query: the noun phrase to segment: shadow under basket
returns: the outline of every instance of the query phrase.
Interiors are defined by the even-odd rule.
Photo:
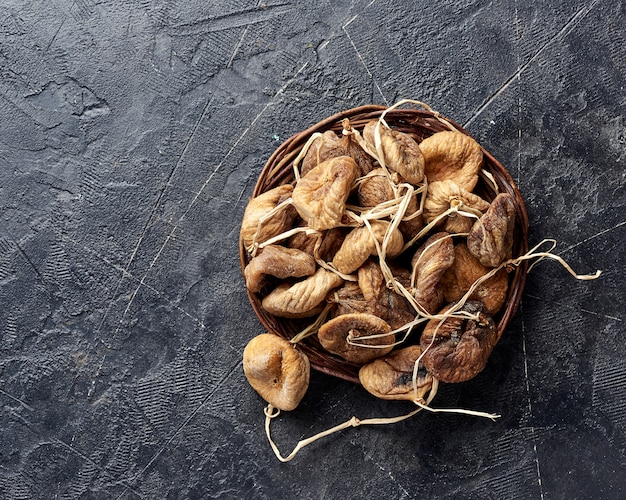
[[[369,121],[378,119],[388,108],[375,105],[367,105],[341,112],[323,120],[308,129],[294,135],[279,146],[269,159],[260,174],[252,195],[254,197],[277,186],[294,182],[293,162],[309,138],[313,133],[331,130],[341,134],[343,120],[348,118],[352,127],[359,130]],[[452,127],[467,135],[471,135],[455,122],[432,111],[414,108],[410,109],[392,109],[385,114],[384,119],[391,128],[409,134],[419,142],[437,132],[448,130]],[[528,219],[525,205],[521,195],[510,174],[489,152],[482,148],[484,156],[483,170],[490,173],[500,192],[509,193],[515,199],[516,215],[513,242],[513,257],[520,256],[528,252]],[[328,352],[321,347],[315,334],[299,342],[299,347],[309,358],[312,368],[324,373],[359,384],[358,373],[360,367]],[[294,320],[276,317],[266,312],[261,305],[262,296],[248,291],[248,297],[257,316],[268,332],[290,339],[313,322],[315,318]],[[515,313],[521,299],[528,267],[527,261],[523,261],[509,273],[509,286],[505,304],[500,312],[494,317],[500,337]],[[481,174],[474,192],[488,201],[492,201],[497,193]],[[242,271],[251,259],[240,239],[239,246]],[[419,337],[414,335],[407,340],[407,344],[419,343]]]

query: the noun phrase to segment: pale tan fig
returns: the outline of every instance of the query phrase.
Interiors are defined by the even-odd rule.
[[[291,195],[294,188],[290,185],[281,185],[262,194],[250,200],[245,210],[242,222],[240,234],[243,243],[247,249],[250,249],[254,243],[261,243],[290,229],[297,214],[293,206],[287,205],[282,208],[276,213],[269,216],[281,202],[286,201]]]
[[[345,156],[339,156],[325,161],[308,172],[305,176],[301,177],[293,191],[292,198],[293,203],[298,213],[309,227],[318,230],[330,229],[340,225],[346,206],[346,202],[356,175],[356,164],[352,158]]]
[[[466,190],[451,180],[445,180],[443,181],[436,181],[429,184],[424,205],[423,217],[425,222],[429,223],[450,208],[456,205],[461,210],[465,209],[466,212],[475,213],[479,218],[489,207],[489,203],[477,195]],[[467,219],[466,225],[449,229],[461,229],[465,228],[465,231],[449,231],[452,232],[467,232],[471,227],[476,219],[462,216],[453,212],[447,218],[448,220],[457,219]]]
[[[359,371],[359,379],[363,387],[370,393],[379,398],[387,400],[403,400],[425,402],[424,398],[431,389],[433,384],[433,379],[421,363],[417,375],[415,388],[413,382],[413,374],[416,362],[422,352],[420,345],[412,345],[407,347],[396,350],[361,367]]]
[[[318,331],[318,338],[323,348],[332,353],[337,355],[350,362],[361,365],[386,354],[392,350],[392,345],[396,338],[391,332],[391,327],[382,319],[370,314],[356,314],[348,314],[336,317],[323,324]],[[376,336],[373,338],[362,339],[370,336]]]
[[[395,199],[394,183],[396,186],[406,181],[398,174],[392,171],[389,175],[382,168],[378,168],[373,170],[359,183],[357,192],[360,206],[368,208],[374,207],[382,203]],[[419,210],[419,204],[415,194],[411,198],[399,228],[405,240],[409,240],[418,234],[423,225],[423,219],[421,215],[410,217]],[[407,192],[402,187],[399,191],[398,196],[402,196]]]
[[[303,398],[309,386],[310,374],[310,364],[307,356],[291,343],[285,339],[273,334],[266,333],[254,337],[245,347],[243,355],[243,367],[246,378],[255,391],[266,401],[276,408],[287,411],[295,409]]]
[[[425,174],[429,182],[451,180],[467,191],[472,192],[478,181],[478,174],[483,164],[483,154],[480,145],[472,138],[462,133],[455,131],[444,131],[436,133],[422,141],[419,146],[424,158],[425,166]]]
[[[398,173],[408,182],[414,185],[420,184],[424,177],[424,158],[420,148],[416,141],[408,135],[396,130],[391,129],[376,121],[370,121],[365,126],[363,130],[363,137],[371,151],[377,151],[376,144],[376,132],[378,131],[380,135],[380,144],[384,158],[385,165],[390,169]]]
[[[302,176],[306,175],[310,170],[327,160],[341,156],[349,156],[355,161],[357,168],[357,176],[360,177],[366,174],[374,168],[374,160],[361,148],[352,135],[338,136],[334,131],[326,131],[311,144],[302,162],[301,171]]]
[[[278,245],[268,245],[248,263],[244,270],[245,281],[248,289],[253,292],[259,292],[264,284],[266,275],[270,275],[282,279],[292,277],[300,277],[313,275],[316,269],[316,263],[314,257],[300,250],[283,247]]]
[[[266,311],[275,316],[292,318],[313,316],[317,311],[316,307],[322,303],[330,291],[343,283],[342,278],[332,272],[320,268],[311,276],[294,284],[283,283],[268,294],[262,301],[262,306]]]
[[[371,230],[366,226],[359,227],[352,230],[345,238],[340,248],[335,255],[332,262],[336,269],[342,273],[349,274],[355,271],[367,260],[370,255],[376,254],[376,241],[382,246],[383,241],[386,232],[389,227],[389,222],[380,220],[371,221]],[[389,241],[386,248],[386,254],[390,259],[396,256],[401,252],[404,242],[401,232],[397,228],[390,232]]]
[[[307,234],[304,232],[298,232],[288,240],[287,247],[298,249],[311,255],[311,256],[318,257],[325,261],[331,261],[334,256],[340,247],[347,233],[347,228],[335,228],[328,230],[312,234]]]
[[[325,132],[319,137],[312,142],[305,156],[302,161],[300,172],[302,176],[306,175],[309,171],[316,167],[320,164],[327,160],[341,156],[347,156],[346,149],[340,137],[334,132],[329,130]]]

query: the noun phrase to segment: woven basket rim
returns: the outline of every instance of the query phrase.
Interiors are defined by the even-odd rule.
[[[343,128],[342,122],[346,117],[358,129],[360,123],[379,118],[382,113],[389,109],[385,106],[369,104],[345,110],[330,116],[293,135],[282,143],[271,155],[259,175],[251,197],[257,196],[263,192],[293,179],[293,161],[304,144],[313,133],[330,130],[339,131]],[[521,255],[528,252],[528,216],[523,198],[513,178],[503,165],[487,150],[481,145],[484,158],[484,169],[488,170],[494,177],[501,192],[507,192],[514,197],[516,209],[516,217],[514,241],[514,255]],[[430,109],[398,108],[387,112],[384,119],[395,127],[412,132],[420,131],[424,138],[440,130],[452,128],[471,137],[470,133],[454,121]],[[308,356],[312,368],[323,373],[359,384],[358,375],[359,367],[323,350],[313,335],[298,345]],[[528,267],[527,261],[522,261],[509,276],[509,288],[504,308],[495,317],[500,337],[518,309],[525,284]],[[246,289],[249,300],[256,315],[267,331],[289,339],[304,326],[302,322],[275,317],[263,310],[258,295]],[[240,237],[239,245],[240,263],[243,271],[250,258]]]

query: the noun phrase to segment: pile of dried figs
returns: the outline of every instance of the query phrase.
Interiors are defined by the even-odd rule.
[[[423,138],[392,128],[382,117],[356,129],[346,118],[341,132],[328,131],[312,135],[293,163],[294,181],[263,192],[249,201],[242,221],[241,240],[247,254],[244,276],[247,289],[258,297],[263,310],[277,318],[308,318],[309,329],[290,341],[268,333],[251,340],[244,352],[244,371],[252,386],[275,408],[294,409],[307,390],[310,364],[297,344],[308,335],[315,335],[324,351],[359,367],[359,380],[365,389],[379,398],[422,401],[438,382],[456,383],[469,380],[483,370],[500,334],[493,318],[505,304],[509,282],[506,261],[511,258],[517,201],[510,194],[500,193],[488,201],[474,191],[481,175],[486,183],[490,177],[483,172],[483,150],[473,138],[452,128]]]

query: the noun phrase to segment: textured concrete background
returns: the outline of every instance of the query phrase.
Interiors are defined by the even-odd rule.
[[[626,169],[626,6],[623,1],[483,1],[409,2],[338,0],[316,2],[246,1],[1,0],[0,23],[0,498],[399,498],[455,496],[473,498],[614,498],[626,495],[626,359],[623,354]],[[442,387],[432,406],[469,408],[502,414],[497,422],[465,416],[425,413],[391,427],[351,429],[308,447],[288,465],[277,462],[263,434],[263,403],[244,380],[241,364],[243,346],[262,329],[247,302],[236,253],[240,218],[262,165],[282,139],[336,111],[367,103],[391,104],[402,98],[419,98],[467,127],[513,173],[528,203],[531,245],[549,236],[559,240],[557,251],[579,272],[605,271],[596,282],[575,282],[557,263],[544,262],[531,271],[521,308],[482,374],[468,383]],[[358,387],[315,373],[302,406],[272,423],[277,444],[285,454],[301,439],[349,418],[400,415],[411,406],[375,400]]]

